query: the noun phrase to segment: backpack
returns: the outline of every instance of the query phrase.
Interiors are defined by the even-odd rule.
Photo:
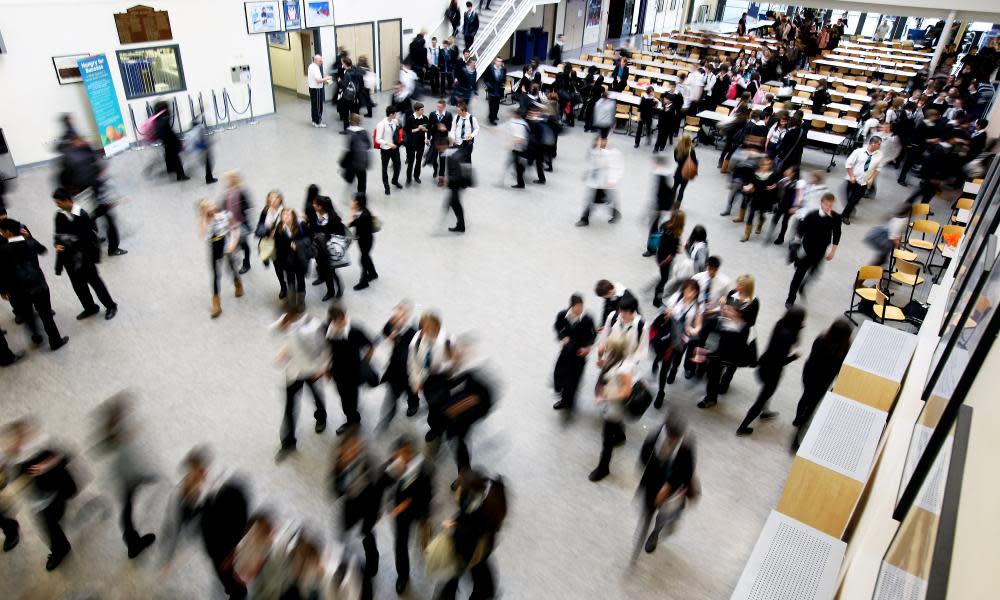
[[[507,515],[508,507],[505,485],[502,477],[498,475],[493,479],[491,479],[491,485],[483,501],[481,509],[489,527],[493,533],[499,532]]]
[[[637,331],[638,336],[637,339],[641,339],[643,333],[643,329],[645,322],[640,316],[638,320],[638,324]],[[614,326],[617,321],[619,314],[617,310],[612,313],[611,320],[609,326],[609,330]]]
[[[357,100],[358,92],[356,84],[352,79],[348,78],[344,85],[343,90],[341,95],[341,99],[352,104]]]

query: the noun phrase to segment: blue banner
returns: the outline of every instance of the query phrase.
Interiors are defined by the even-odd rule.
[[[110,156],[129,147],[125,126],[107,57],[102,54],[78,60],[79,68],[89,99],[99,135],[106,155]]]
[[[297,30],[302,28],[302,17],[300,5],[300,0],[284,0],[283,4],[284,8],[284,22],[286,30]]]

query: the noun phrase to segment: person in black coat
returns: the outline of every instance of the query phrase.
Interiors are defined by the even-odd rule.
[[[462,28],[462,33],[464,37],[464,49],[469,50],[473,44],[480,25],[480,21],[478,13],[473,7],[473,3],[467,0],[466,5],[467,10],[464,16],[464,20]]]
[[[413,440],[407,437],[401,437],[396,442],[390,460],[385,466],[381,486],[387,490],[393,490],[390,500],[392,508],[389,514],[394,520],[395,538],[395,562],[397,577],[395,587],[397,594],[402,594],[408,586],[410,573],[409,542],[411,530],[415,524],[419,528],[422,547],[429,541],[430,525],[429,521],[433,488],[432,471],[424,462]]]
[[[654,114],[659,107],[659,102],[655,97],[651,84],[644,92],[640,100],[638,109],[639,113],[639,122],[636,133],[634,147],[638,148],[643,135],[644,130],[647,137],[647,145],[652,142],[652,134]]]
[[[451,113],[447,111],[447,102],[443,99],[436,102],[436,110],[428,116],[428,136],[430,147],[425,159],[425,163],[431,163],[433,167],[433,175],[438,181],[438,185],[442,184],[444,176],[443,159],[437,150],[442,143],[447,147],[449,143],[448,138],[452,127],[453,117]]]
[[[423,79],[426,66],[427,66],[427,50],[424,31],[420,31],[411,41],[409,45],[409,54],[404,62],[408,63],[421,80]]]
[[[388,386],[385,401],[386,408],[381,426],[384,430],[396,413],[398,398],[405,394],[407,402],[406,417],[414,417],[419,409],[419,397],[413,390],[410,384],[408,367],[409,347],[418,330],[412,320],[412,306],[409,302],[403,301],[396,305],[389,319],[382,330],[382,338],[390,342],[392,346],[388,363],[379,382]]]
[[[67,143],[63,145],[59,178],[59,185],[75,197],[88,189],[92,190],[96,207],[92,215],[94,220],[104,217],[106,221],[108,248],[108,256],[117,256],[128,253],[119,247],[120,238],[113,213],[114,205],[107,196],[107,188],[103,180],[103,170],[97,153],[83,138],[74,135]]]
[[[365,194],[356,194],[351,202],[352,218],[348,226],[354,228],[360,252],[361,280],[352,289],[361,290],[369,287],[369,282],[379,278],[370,255],[373,246],[375,229],[374,218],[367,207],[367,200]]]
[[[563,62],[563,58],[564,34],[558,34],[549,52],[549,57],[553,66],[557,66]]]
[[[706,348],[708,353],[706,371],[706,396],[696,405],[700,408],[706,409],[716,406],[720,393],[725,395],[738,367],[752,366],[756,358],[756,341],[749,338],[759,314],[760,302],[754,295],[754,279],[748,275],[738,277],[734,289],[727,295],[716,315],[704,320],[699,345]],[[716,333],[718,339],[716,348],[712,348],[706,343],[711,333]]]
[[[326,282],[327,292],[321,300],[325,302],[335,297],[341,297],[343,293],[343,286],[331,262],[326,243],[330,235],[345,236],[347,232],[345,225],[333,206],[332,201],[329,197],[318,195],[318,187],[312,203],[312,217],[307,223],[308,233],[313,242],[315,252],[317,272],[319,276],[312,284],[316,285]],[[310,196],[312,196],[312,186],[310,186]]]
[[[795,209],[795,203],[799,192],[798,185],[799,178],[797,166],[790,166],[784,169],[784,176],[777,184],[777,204],[773,214],[771,225],[772,231],[780,220],[781,224],[778,234],[773,243],[775,245],[783,245],[789,220]]]
[[[177,545],[183,535],[197,532],[210,559],[217,576],[227,596],[233,600],[247,598],[247,588],[236,574],[231,556],[248,528],[250,501],[246,486],[236,478],[231,478],[213,481],[211,471],[211,456],[206,448],[198,447],[190,451],[182,462],[183,475],[175,502],[168,513],[167,540],[164,546],[167,563],[163,568],[164,573],[171,571]]]
[[[661,94],[659,107],[657,111],[657,137],[654,146],[653,153],[657,153],[664,150],[667,144],[672,144],[674,136],[678,128],[680,116],[680,112],[683,105],[683,98],[681,94],[677,93],[676,88],[672,91]]]
[[[496,125],[498,121],[498,114],[500,103],[503,98],[505,91],[507,72],[502,58],[497,57],[491,67],[487,69],[482,78],[486,93],[489,106],[488,120],[491,125]]]
[[[352,425],[344,429],[342,437],[334,452],[332,471],[330,475],[330,488],[334,496],[343,500],[341,530],[347,545],[351,545],[352,540],[347,536],[355,527],[359,527],[365,556],[362,598],[373,598],[372,590],[373,580],[378,571],[379,555],[374,529],[380,515],[384,481],[367,449],[359,425]]]
[[[552,407],[556,410],[566,409],[571,415],[575,405],[576,394],[585,368],[587,357],[596,338],[596,329],[592,318],[585,311],[583,297],[577,293],[570,296],[569,307],[559,312],[556,318],[554,327],[561,346],[560,352],[556,362],[553,377],[553,388],[559,399]]]
[[[360,112],[362,93],[364,86],[364,76],[360,69],[354,66],[351,58],[345,56],[342,60],[344,72],[337,89],[336,105],[343,125],[342,133],[346,135],[351,121],[349,116]]]
[[[430,120],[424,113],[424,106],[420,101],[413,104],[413,113],[405,121],[406,136],[404,142],[406,150],[406,185],[410,185],[413,180],[420,184],[420,173],[423,162],[423,155],[427,140],[428,133],[430,129]]]
[[[100,244],[94,223],[86,212],[74,203],[72,196],[65,189],[59,188],[53,193],[53,198],[59,210],[55,218],[55,247],[57,254],[55,269],[57,276],[65,268],[72,283],[73,288],[84,309],[77,317],[78,321],[98,313],[99,309],[90,292],[91,286],[106,310],[105,320],[113,319],[117,312],[117,305],[112,299],[97,270],[100,254]]]
[[[833,261],[841,236],[842,217],[832,209],[836,197],[828,192],[821,199],[819,209],[811,212],[799,221],[796,233],[796,240],[800,245],[795,261],[795,269],[786,301],[786,307],[790,307],[806,283],[807,276],[813,275],[824,260]]]
[[[454,545],[455,553],[461,566],[461,573],[445,584],[438,596],[438,600],[455,600],[460,578],[466,571],[472,577],[472,592],[470,598],[494,598],[496,585],[489,559],[494,548],[497,529],[497,521],[490,509],[491,505],[488,500],[497,488],[502,489],[502,482],[489,480],[472,469],[459,473],[455,495],[458,505],[459,511],[451,520],[449,529]]]
[[[495,394],[493,385],[473,359],[473,346],[471,340],[467,337],[460,337],[451,345],[450,370],[447,376],[446,388],[443,392],[446,404],[442,412],[445,437],[453,443],[457,470],[460,473],[471,468],[471,458],[466,439],[472,427],[489,414],[493,405]]]
[[[628,84],[629,68],[624,57],[619,57],[616,61],[614,69],[612,71],[612,83],[610,87],[611,90],[617,92],[621,92],[625,90]]]
[[[452,0],[445,12],[445,17],[452,27],[451,37],[458,35],[459,29],[461,25],[462,14],[457,0]]]
[[[154,115],[158,115],[154,127],[154,135],[163,145],[166,170],[168,174],[176,174],[177,181],[184,181],[189,179],[184,170],[180,154],[184,145],[173,128],[170,107],[166,102],[160,101],[154,107]]]
[[[356,113],[350,116],[351,125],[348,129],[348,135],[347,144],[340,165],[344,171],[344,178],[349,184],[357,180],[357,193],[366,194],[367,172],[370,162],[370,150],[372,143],[371,137],[361,126],[361,116]]]
[[[778,198],[778,183],[782,176],[774,167],[773,161],[764,155],[759,162],[753,178],[750,182],[743,186],[743,192],[750,195],[750,209],[746,217],[744,232],[741,242],[747,242],[750,238],[753,227],[754,216],[757,215],[757,224],[756,233],[760,234],[766,218],[766,213],[772,210]]]
[[[307,231],[305,223],[301,222],[295,211],[290,208],[284,208],[281,213],[280,222],[276,227],[274,232],[276,268],[281,269],[285,281],[292,294],[290,303],[304,311],[306,293],[305,278],[309,262],[315,255],[314,248]]]
[[[447,142],[439,143],[438,151],[442,156],[442,161],[446,179],[446,184],[449,190],[449,200],[445,210],[450,209],[455,213],[456,225],[448,230],[455,233],[464,233],[466,229],[464,210],[461,201],[461,191],[470,185],[468,171],[471,167],[471,145],[464,144],[454,149],[448,149]]]
[[[277,190],[273,190],[267,194],[265,205],[260,212],[254,233],[258,240],[269,238],[275,240],[275,255],[271,260],[277,278],[279,282],[279,300],[283,300],[287,295],[287,286],[285,276],[285,268],[278,253],[278,241],[275,234],[281,224],[282,211],[285,207],[282,194]],[[265,261],[264,266],[268,266],[269,262]]]
[[[61,524],[69,500],[77,495],[79,489],[68,468],[70,460],[66,454],[53,447],[38,445],[39,439],[36,423],[28,419],[21,419],[5,427],[6,446],[5,453],[14,463],[9,471],[17,478],[24,478],[29,481],[35,502],[39,507],[39,515],[48,540],[50,551],[46,564],[46,570],[51,571],[58,567],[71,550],[71,545],[66,537]]]
[[[829,83],[825,80],[820,80],[811,97],[812,101],[812,114],[821,115],[825,111],[826,105],[831,102],[831,96],[828,90]]]
[[[759,416],[766,420],[776,417],[778,413],[767,409],[768,403],[776,390],[785,366],[799,358],[799,354],[793,350],[798,343],[801,330],[804,326],[805,312],[801,307],[791,306],[776,324],[767,348],[759,358],[757,372],[762,385],[756,400],[749,410],[736,432],[738,436],[753,434],[752,422]]]
[[[796,111],[790,119],[787,131],[778,144],[775,155],[775,168],[783,172],[790,168],[799,168],[807,139],[808,130],[803,126],[803,119],[801,111]]]
[[[362,382],[364,365],[370,367],[368,363],[374,350],[373,345],[368,335],[360,328],[353,324],[344,310],[336,305],[329,310],[329,324],[327,334],[331,357],[329,371],[339,394],[346,422],[337,428],[337,434],[341,435],[353,425],[361,423],[361,416],[358,410],[358,402],[359,388]]]
[[[8,218],[0,221],[0,233],[7,242],[0,245],[0,296],[11,302],[14,313],[22,318],[31,335],[32,342],[37,345],[42,343],[43,339],[38,329],[35,317],[36,312],[41,321],[49,342],[50,350],[57,350],[67,343],[69,338],[61,335],[54,321],[49,290],[43,273],[38,262],[38,256],[46,253],[47,249],[33,238],[23,224]]]
[[[642,500],[642,514],[635,549],[631,559],[636,560],[641,546],[650,554],[655,551],[664,527],[670,533],[679,519],[688,501],[698,497],[699,490],[695,474],[695,463],[693,443],[687,433],[686,426],[676,417],[669,415],[664,423],[647,437],[640,450],[640,460],[643,466],[638,490]]]
[[[833,322],[829,328],[814,340],[810,353],[803,366],[802,375],[803,392],[798,402],[793,425],[797,427],[791,446],[793,453],[797,450],[805,434],[813,414],[839,373],[850,347],[853,328],[850,322],[841,316]]]

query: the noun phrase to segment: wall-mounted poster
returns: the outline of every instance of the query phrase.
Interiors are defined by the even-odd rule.
[[[283,31],[271,32],[267,34],[268,44],[271,47],[290,51],[290,41],[287,32]]]
[[[245,8],[247,27],[248,33],[252,34],[267,33],[281,30],[281,22],[280,18],[281,8],[278,0],[269,0],[265,1],[245,2]]]
[[[91,56],[88,54],[71,55],[52,57],[52,60],[59,84],[64,85],[68,84],[79,83],[83,81],[78,64],[78,60]]]
[[[128,148],[129,144],[117,94],[111,75],[110,68],[106,55],[100,54],[95,56],[79,59],[78,65],[91,105],[92,111],[106,156],[110,156]]]
[[[583,45],[597,44],[600,36],[600,29],[602,6],[602,0],[586,0],[586,13],[584,25]]]
[[[285,30],[297,30],[302,28],[302,16],[300,0],[283,0],[284,14],[284,26]]]
[[[304,0],[305,6],[305,24],[307,28],[311,28],[334,25],[333,8],[333,2],[330,0]]]

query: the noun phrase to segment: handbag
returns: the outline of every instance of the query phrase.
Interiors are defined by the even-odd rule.
[[[360,373],[363,383],[372,388],[377,387],[380,383],[380,378],[371,364],[370,360],[362,360],[360,366]]]
[[[258,243],[258,252],[260,260],[266,264],[271,260],[272,260],[275,254],[275,243],[272,237],[262,237]]]
[[[373,232],[380,232],[382,228],[382,222],[380,218],[372,214],[371,220],[372,218],[372,228]]]
[[[655,252],[658,250],[662,236],[662,232],[656,231],[649,234],[647,241],[647,250],[651,252]]]
[[[629,397],[626,401],[626,415],[636,420],[642,417],[649,407],[652,402],[653,398],[647,387],[640,380],[634,383]]]
[[[744,348],[738,361],[736,366],[743,367],[756,367],[758,363],[758,351],[756,339],[749,341]]]
[[[337,268],[351,265],[350,257],[348,250],[350,242],[350,238],[339,235],[329,235],[325,242],[325,247],[327,252],[330,268]]]
[[[681,177],[686,181],[692,181],[698,174],[698,165],[694,161],[690,155],[686,159],[681,169]]]
[[[456,552],[450,530],[446,530],[437,534],[429,543],[425,551],[425,563],[427,575],[430,579],[444,581],[450,580],[461,573],[461,564]]]

